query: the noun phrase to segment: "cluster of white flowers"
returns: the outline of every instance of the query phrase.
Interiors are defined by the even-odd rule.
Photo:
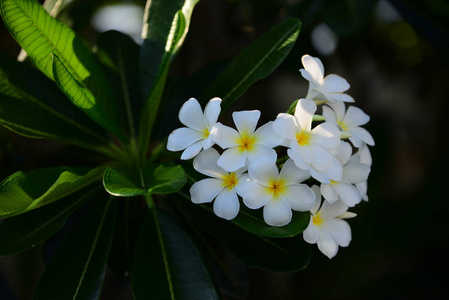
[[[374,146],[374,140],[369,132],[361,126],[369,122],[369,117],[360,109],[353,106],[346,107],[346,103],[354,102],[353,98],[343,92],[349,89],[349,83],[342,77],[332,74],[324,77],[324,67],[318,58],[305,55],[301,59],[305,69],[300,70],[303,77],[309,81],[309,89],[306,97],[297,101],[294,114],[280,113],[276,119],[256,128],[261,114],[259,110],[234,112],[232,115],[236,130],[217,122],[221,109],[221,98],[212,98],[203,111],[198,101],[192,98],[183,105],[179,113],[179,119],[186,127],[175,129],[168,138],[167,149],[171,151],[182,151],[181,159],[187,160],[192,158],[195,170],[210,177],[194,183],[190,188],[191,200],[195,203],[213,203],[213,210],[217,216],[229,220],[236,217],[240,209],[240,197],[244,205],[251,209],[263,208],[263,216],[266,223],[272,226],[284,226],[292,220],[292,210],[303,212],[309,211],[311,216],[309,225],[303,234],[305,241],[312,244],[317,243],[320,251],[330,258],[336,255],[339,246],[347,247],[351,239],[351,228],[343,219],[356,216],[346,210],[367,199],[367,182],[371,164],[371,156],[367,145]],[[316,114],[321,105],[321,115]],[[214,144],[221,148],[219,153]],[[283,153],[286,157],[277,157]]]

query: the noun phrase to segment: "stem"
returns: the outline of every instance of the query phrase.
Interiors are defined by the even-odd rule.
[[[119,68],[121,72],[120,71],[120,76],[123,92],[123,94],[125,102],[125,106],[127,117],[131,138],[132,140],[135,136],[135,131],[134,122],[131,105],[131,100],[129,96],[128,89],[128,85],[126,79],[126,72],[120,47],[117,47],[117,52]]]

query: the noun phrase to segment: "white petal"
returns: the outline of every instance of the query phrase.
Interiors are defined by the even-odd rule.
[[[222,100],[221,99],[216,97],[210,100],[209,101],[204,110],[204,116],[209,127],[213,125],[217,122],[219,115],[221,111],[221,104]]]
[[[309,99],[300,99],[297,103],[294,116],[295,116],[297,123],[299,126],[301,131],[309,132],[311,129],[311,125],[313,117],[314,114],[317,108],[317,107],[314,101]]]
[[[348,206],[342,201],[340,200],[333,203],[330,203],[326,201],[324,201],[322,206],[320,210],[320,214],[323,219],[329,219],[336,218],[347,212],[348,208]]]
[[[348,94],[335,92],[336,93],[334,93],[329,92],[324,95],[331,101],[334,102],[355,102],[355,100],[349,95]]]
[[[269,201],[264,207],[263,212],[264,220],[268,225],[273,226],[283,226],[287,224],[291,221],[292,215],[292,211],[289,204],[286,200],[280,198],[274,201]]]
[[[357,188],[351,184],[343,182],[338,183],[340,184],[335,185],[335,188],[339,197],[344,203],[350,207],[352,207],[359,203],[361,200],[361,195]]]
[[[279,176],[279,172],[276,165],[276,162],[269,158],[264,157],[259,160],[255,161],[249,165],[248,170],[249,176],[258,183],[263,185],[267,187],[271,186],[272,182],[277,182]]]
[[[338,159],[343,166],[348,162],[351,157],[352,152],[352,148],[350,144],[344,141],[341,141],[340,148],[339,146],[338,151],[335,157]]]
[[[220,157],[217,162],[218,166],[229,172],[234,172],[239,169],[244,167],[246,163],[247,154],[246,151],[241,151],[237,145],[236,147],[232,147],[224,151]]]
[[[365,129],[361,127],[355,127],[353,128],[348,128],[347,132],[352,135],[349,139],[354,145],[354,146],[358,148],[362,145],[361,141],[373,147],[375,143],[373,138],[371,134]],[[359,140],[355,142],[354,141],[354,140]]]
[[[348,182],[354,184],[360,183],[366,181],[368,178],[370,172],[370,168],[368,165],[362,164],[357,161],[358,160],[357,155],[355,158],[350,160],[346,166],[344,168],[344,175],[343,179]]]
[[[337,123],[339,123],[344,119],[346,111],[346,108],[345,103],[341,102],[330,102],[332,103],[327,103],[328,106],[331,107],[335,114],[337,119]],[[323,108],[324,110],[324,107]]]
[[[325,174],[330,180],[338,182],[342,180],[343,176],[343,168],[340,162],[340,161],[335,158],[332,158],[332,167],[328,170],[324,172]]]
[[[332,92],[343,92],[349,89],[351,87],[350,86],[346,79],[338,75],[332,74],[330,74],[324,78],[323,83],[320,89],[323,93]]]
[[[330,233],[337,244],[342,247],[347,247],[349,244],[351,240],[351,229],[348,223],[347,222],[340,219],[331,219],[333,220],[328,220],[323,223],[321,229]]]
[[[186,125],[186,126],[201,132],[208,128],[204,118],[203,112],[199,103],[196,99],[192,98],[183,104],[179,112],[179,118],[182,124]]]
[[[322,200],[320,189],[317,185],[313,185],[311,188],[315,195],[315,198],[314,203],[311,208],[310,211],[313,213],[311,214],[316,214],[320,208],[321,204],[321,198]]]
[[[309,211],[314,203],[316,198],[314,193],[311,188],[304,184],[300,184],[296,185],[291,185],[287,187],[286,191],[281,194],[286,198],[290,205],[292,210],[299,211]]]
[[[245,181],[240,184],[236,189],[238,193],[243,199],[244,204],[249,208],[253,209],[257,209],[265,205],[269,202],[272,197],[272,193],[268,192],[267,188],[253,181]]]
[[[275,150],[269,147],[262,145],[253,145],[251,151],[247,151],[247,158],[249,163],[251,164],[265,157],[271,159],[275,163],[277,159],[277,155]]]
[[[357,153],[358,153],[360,158],[360,162],[369,166],[373,165],[372,164],[372,157],[369,149],[367,145],[366,144],[362,144]]]
[[[313,136],[313,141],[322,145],[328,149],[337,149],[340,145],[340,131],[337,126],[331,123],[325,122],[315,127],[311,132]]]
[[[238,131],[239,132],[241,136],[248,136],[248,137],[252,136],[255,131],[257,124],[261,114],[259,110],[254,110],[252,111],[246,111],[234,112],[232,115],[233,119]]]
[[[350,106],[347,110],[344,118],[343,121],[348,127],[355,127],[364,125],[369,122],[370,118],[370,117],[359,108],[354,106]]]
[[[317,243],[319,236],[319,232],[317,228],[313,225],[312,217],[311,215],[309,225],[303,233],[303,237],[306,242],[310,244],[314,244]]]
[[[292,159],[297,167],[303,170],[309,170],[310,167],[308,163],[306,163],[302,157],[297,153],[291,149],[288,149],[287,152],[288,156]]]
[[[338,200],[338,195],[334,187],[335,184],[321,184],[320,189],[321,194],[329,203],[333,203]]]
[[[330,178],[325,173],[319,172],[316,170],[312,168],[310,168],[309,171],[312,177],[321,183],[325,184],[329,184],[330,182]]]
[[[327,106],[323,106],[322,108],[323,112],[322,114],[325,119],[325,121],[336,125],[337,124],[338,124],[337,116],[333,109]]]
[[[202,141],[202,148],[206,150],[212,147],[215,143],[213,136],[210,135]]]
[[[362,196],[362,198],[364,201],[368,201],[369,199],[367,193],[368,185],[367,181],[364,182],[356,184],[357,189],[358,189]]]
[[[284,139],[284,138],[274,132],[273,127],[273,123],[274,122],[270,121],[257,129],[254,134],[255,142],[255,143],[264,145],[272,148],[278,146],[283,143]]]
[[[323,172],[328,170],[332,167],[333,161],[333,157],[331,153],[325,148],[322,146],[318,144],[314,144],[309,147],[312,154],[312,157],[311,166],[315,169],[320,172]]]
[[[320,59],[313,57],[309,55],[304,55],[301,60],[303,65],[305,69],[310,75],[315,82],[320,83],[322,82],[324,75],[324,67]]]
[[[220,192],[223,188],[223,181],[218,179],[212,178],[206,178],[193,184],[190,189],[190,193],[192,202],[197,204],[202,203],[210,203]]]
[[[295,118],[291,115],[283,113],[279,113],[275,121],[273,121],[273,129],[276,134],[283,138],[290,140],[296,140],[297,126]]]
[[[298,168],[292,159],[288,159],[285,163],[280,172],[279,177],[285,184],[286,185],[300,183],[310,178],[310,173],[307,171]]]
[[[337,254],[338,250],[338,245],[331,234],[330,233],[326,231],[320,230],[320,236],[317,243],[319,250],[330,259],[334,257]]]
[[[193,161],[193,166],[195,170],[205,175],[221,179],[223,176],[227,176],[229,174],[216,164],[220,156],[217,150],[211,148],[203,151],[197,155]]]
[[[169,135],[167,143],[167,149],[170,151],[179,151],[183,150],[189,146],[202,139],[203,135],[202,133],[192,129],[186,127],[182,127],[175,130]]]
[[[313,153],[312,153],[310,145],[300,145],[295,141],[291,141],[290,146],[290,150],[293,152],[302,159],[305,163],[309,164],[312,162],[313,158]],[[293,159],[294,159],[291,155],[290,157]],[[298,165],[297,163],[298,167],[302,168]]]
[[[236,217],[239,211],[240,206],[238,198],[234,190],[225,188],[218,194],[214,202],[213,207],[214,213],[218,216],[227,220],[230,220]]]
[[[181,156],[182,161],[183,160],[187,160],[192,158],[199,154],[202,149],[202,143],[203,142],[199,141],[195,143],[186,148],[183,152]]]
[[[230,127],[224,125],[220,123],[217,123],[212,129],[211,134],[216,144],[220,146],[222,149],[226,149],[232,147],[233,147],[239,144],[241,138],[239,133],[234,129]]]

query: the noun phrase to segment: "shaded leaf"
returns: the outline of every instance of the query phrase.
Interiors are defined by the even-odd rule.
[[[92,198],[100,189],[94,188],[84,189],[57,202],[33,211],[14,217],[9,218],[0,223],[0,256],[5,256],[21,252],[31,248],[60,231],[64,225],[68,216],[84,204],[88,200]]]
[[[62,241],[51,258],[45,269],[37,289],[35,299],[38,300],[58,300],[71,299],[82,300],[99,299],[104,277],[106,267],[106,263],[114,229],[115,215],[115,203],[111,203],[113,200],[98,199],[90,208],[85,216],[79,219],[77,223]]]
[[[20,171],[15,173],[8,177],[0,183],[0,217],[8,217],[18,215],[61,199],[83,188],[100,179],[104,169],[102,166],[94,169],[81,167],[54,167],[35,170],[27,173]]]
[[[215,97],[219,97],[223,100],[222,105],[222,110],[226,110],[255,82],[267,76],[278,67],[292,49],[300,31],[301,24],[298,19],[290,18],[281,22],[260,38],[239,53],[232,62],[213,82],[206,90],[201,98],[203,102]]]
[[[302,236],[298,236],[280,239],[278,238],[274,239],[253,234],[230,222],[216,216],[211,212],[184,200],[177,202],[180,204],[182,211],[188,220],[215,238],[241,261],[248,266],[279,272],[290,272],[302,270],[307,267],[311,257],[311,249],[310,245],[303,241]]]
[[[164,194],[177,192],[183,187],[186,182],[187,178],[183,169],[180,165],[176,165],[170,162],[159,164],[148,164],[140,170],[139,169],[123,167],[108,167],[105,172],[103,178],[103,183],[106,190],[111,194],[115,196],[123,196],[127,197],[134,196],[154,194]]]
[[[207,271],[195,246],[191,240],[175,222],[170,217],[159,211],[151,210],[148,214],[143,226],[136,249],[132,278],[134,296],[136,300],[143,299],[218,299],[218,296],[210,279]]]

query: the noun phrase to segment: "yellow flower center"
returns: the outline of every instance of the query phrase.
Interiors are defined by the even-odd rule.
[[[275,180],[273,180],[269,185],[267,188],[269,193],[272,193],[273,196],[271,197],[274,199],[278,198],[285,190],[286,188],[285,184],[280,180],[279,181]]]
[[[245,134],[242,134],[240,139],[238,143],[241,151],[251,151],[255,143],[255,140],[253,136],[249,136]]]
[[[312,217],[313,224],[316,226],[320,226],[323,222],[324,220],[321,218],[320,213],[317,213],[316,215]]]
[[[347,131],[348,129],[347,125],[343,122],[340,122],[338,123],[340,127],[343,131]]]
[[[233,172],[232,172],[228,175],[223,177],[223,184],[225,188],[232,189],[238,184],[238,179],[235,173]]]
[[[302,146],[309,144],[310,140],[310,136],[308,132],[298,132],[296,136],[297,143]]]
[[[202,134],[203,132],[203,139],[205,139],[209,137],[210,133],[209,129],[208,128],[204,128],[206,129],[203,129]]]

